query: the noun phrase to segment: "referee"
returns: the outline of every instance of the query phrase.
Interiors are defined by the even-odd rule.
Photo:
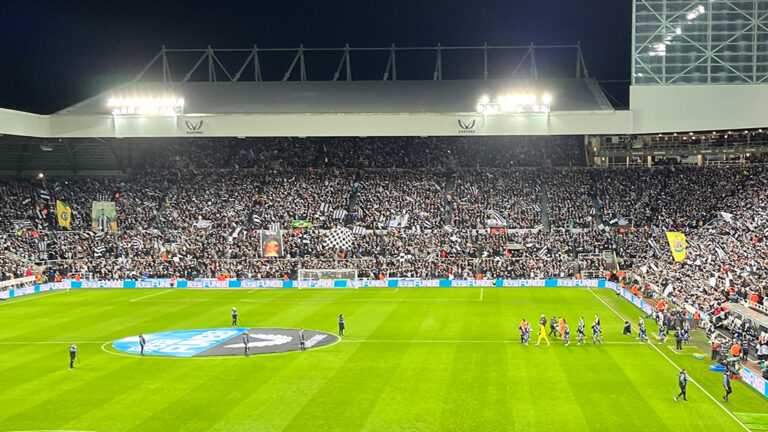
[[[687,401],[686,392],[687,383],[688,379],[686,373],[686,369],[682,369],[679,374],[678,382],[679,388],[680,386],[681,392],[673,399],[677,402],[680,396],[682,396],[684,401]]]
[[[236,327],[237,325],[238,315],[236,307],[233,307],[232,310],[231,314],[232,318],[232,327]]]
[[[338,318],[338,324],[339,332],[339,336],[344,336],[345,324],[345,320],[343,316],[343,314],[340,314]]]
[[[77,347],[75,344],[71,344],[69,347],[70,364],[69,368],[70,370],[74,369],[74,362],[77,356]]]
[[[146,340],[143,333],[141,333],[138,338],[139,343],[140,347],[140,352],[141,356],[145,356],[144,351],[146,343]]]

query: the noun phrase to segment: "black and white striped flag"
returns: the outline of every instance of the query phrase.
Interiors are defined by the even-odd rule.
[[[329,211],[330,211],[331,207],[329,204],[325,203],[324,203],[320,205],[320,210],[318,210],[322,213],[325,213]]]
[[[106,194],[97,194],[96,196],[96,200],[99,201],[110,201],[110,195]]]
[[[269,232],[278,233],[280,233],[280,224],[277,222],[273,222],[269,224]]]
[[[22,201],[23,206],[24,205],[26,205],[32,202],[32,198],[27,198]]]
[[[412,231],[416,233],[421,233],[421,227],[419,225],[415,225],[413,226],[412,227]]]
[[[361,226],[354,226],[352,230],[353,234],[357,235],[361,235],[364,234],[365,229]]]
[[[347,215],[347,211],[342,209],[338,209],[333,212],[333,218],[336,219],[342,219]]]
[[[99,256],[106,250],[106,247],[104,246],[98,246],[93,248],[94,255]]]
[[[428,221],[425,220],[423,223],[423,228],[426,230],[431,230],[432,228],[432,224]]]
[[[40,199],[46,201],[50,200],[50,196],[47,190],[41,189],[39,192]]]
[[[475,186],[470,186],[469,189],[470,194],[474,195],[478,195],[479,193],[479,189]]]

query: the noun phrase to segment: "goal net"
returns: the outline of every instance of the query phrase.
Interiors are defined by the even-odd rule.
[[[357,270],[353,269],[298,269],[298,280],[357,280]]]

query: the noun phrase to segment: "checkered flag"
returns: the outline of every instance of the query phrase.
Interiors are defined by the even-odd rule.
[[[346,250],[352,248],[354,238],[352,233],[349,229],[342,227],[337,227],[329,232],[326,236],[323,245],[325,248]]]

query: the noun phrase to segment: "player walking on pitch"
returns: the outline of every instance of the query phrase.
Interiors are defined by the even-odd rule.
[[[678,384],[681,390],[681,392],[673,399],[677,402],[682,395],[684,401],[687,401],[686,393],[687,383],[688,379],[686,373],[686,369],[682,369],[679,374],[678,380]]]
[[[343,314],[340,314],[338,318],[338,324],[339,332],[339,336],[344,336],[345,324],[345,320],[343,316]]]
[[[600,339],[600,326],[597,320],[592,326],[592,331],[593,345],[597,343],[603,344],[602,343]]]
[[[566,319],[563,319],[563,323],[564,327],[563,333],[565,342],[565,346],[569,346],[570,340],[569,342],[570,333],[570,329],[568,325],[565,320]]]
[[[299,338],[300,350],[302,351],[306,351],[306,345],[304,333],[304,329],[300,327],[299,332]]]
[[[233,307],[231,312],[232,320],[232,327],[236,327],[237,325],[238,315],[236,307]]]
[[[648,339],[647,335],[644,321],[642,317],[641,318],[640,316],[638,325],[639,329],[639,335],[640,343],[643,343],[648,341]]]
[[[540,321],[540,329],[538,335],[538,339],[536,345],[536,346],[540,345],[541,339],[543,338],[547,341],[547,346],[550,346],[550,342],[548,338],[547,333],[546,325],[547,321],[545,315],[542,315],[542,317]]]
[[[247,332],[244,332],[242,336],[243,337],[244,349],[244,355],[245,357],[249,357],[249,340]]]
[[[581,315],[579,324],[577,330],[577,345],[581,345],[581,343],[585,343],[585,324],[583,316],[582,317]]]

